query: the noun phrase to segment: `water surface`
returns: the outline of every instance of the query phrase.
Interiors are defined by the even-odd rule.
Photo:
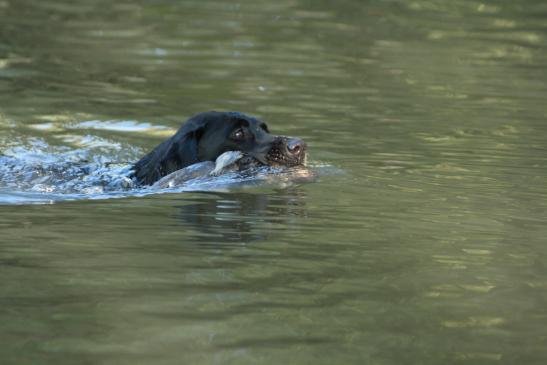
[[[544,364],[547,360],[547,224],[547,134],[545,100],[547,96],[547,6],[541,1],[450,2],[430,0],[402,1],[238,1],[162,1],[4,0],[0,2],[0,153],[28,162],[52,159],[126,164],[139,158],[174,131],[189,115],[206,110],[237,110],[265,119],[274,133],[299,136],[308,142],[312,163],[333,169],[314,183],[279,188],[266,186],[223,192],[188,192],[106,199],[55,200],[42,191],[29,191],[15,185],[0,187],[0,363],[6,364]]]

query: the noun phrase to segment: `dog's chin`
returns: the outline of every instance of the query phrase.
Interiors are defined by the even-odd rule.
[[[238,168],[241,171],[248,170],[254,168],[265,166],[267,165],[258,159],[250,155],[245,155],[237,162]]]
[[[240,171],[246,170],[254,168],[267,166],[268,167],[278,168],[301,167],[306,167],[307,155],[304,153],[297,159],[281,154],[272,153],[268,153],[265,157],[259,159],[253,156],[249,155],[244,155],[237,163]]]
[[[306,154],[303,154],[297,158],[280,154],[267,155],[267,165],[274,167],[287,167],[306,166]]]

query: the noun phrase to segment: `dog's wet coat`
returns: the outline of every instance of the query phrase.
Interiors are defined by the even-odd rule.
[[[183,168],[199,162],[214,161],[225,152],[232,151],[238,151],[242,153],[242,157],[235,162],[240,170],[259,165],[279,167],[288,167],[304,165],[306,161],[306,144],[300,139],[291,137],[277,136],[270,134],[267,125],[263,122],[257,119],[238,112],[204,112],[192,117],[169,139],[159,145],[140,160],[133,166],[134,176],[138,183],[142,185],[151,185],[163,177]]]

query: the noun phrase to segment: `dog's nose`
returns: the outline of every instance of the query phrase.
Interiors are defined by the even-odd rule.
[[[298,138],[289,138],[287,142],[287,149],[289,153],[295,156],[299,155],[305,150],[306,146],[305,142],[302,140]]]

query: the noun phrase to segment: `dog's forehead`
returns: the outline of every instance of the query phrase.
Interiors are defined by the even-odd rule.
[[[237,112],[230,112],[228,113],[229,117],[229,121],[233,124],[239,126],[243,125],[251,127],[258,126],[262,123],[261,121],[253,117]]]
[[[205,135],[214,135],[216,131],[225,131],[222,133],[231,133],[236,129],[242,127],[246,127],[253,131],[256,134],[260,134],[263,130],[267,128],[266,123],[258,119],[239,112],[211,112],[206,114],[203,119],[205,128]]]

